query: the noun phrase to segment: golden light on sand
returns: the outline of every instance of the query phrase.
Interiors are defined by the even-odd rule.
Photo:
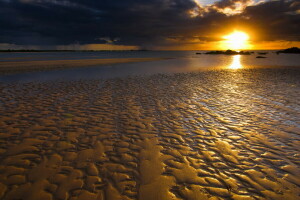
[[[225,39],[225,40],[222,45],[224,48],[229,49],[236,50],[245,49],[249,47],[248,41],[249,39],[249,35],[244,32],[238,31],[234,31],[234,32],[228,35],[222,37]]]
[[[230,69],[239,69],[243,68],[243,67],[240,61],[241,55],[234,55],[233,58],[232,63],[227,67]]]

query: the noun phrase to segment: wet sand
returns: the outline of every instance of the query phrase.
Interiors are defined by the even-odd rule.
[[[125,63],[138,62],[142,62],[160,60],[167,59],[169,58],[124,58],[102,59],[93,59],[59,60],[28,60],[18,61],[17,62],[15,58],[10,61],[3,59],[5,61],[0,61],[0,74],[10,74],[22,72],[40,71],[58,69],[72,68],[85,67],[96,66],[116,64]]]
[[[300,164],[299,91],[300,85],[299,70],[259,70],[226,71],[146,76],[100,80],[18,83],[0,83],[0,199],[9,200],[15,199],[42,200],[56,199],[85,200],[118,199],[165,200],[169,199],[208,200],[222,199],[245,200],[257,199],[294,200],[299,199],[300,191]]]

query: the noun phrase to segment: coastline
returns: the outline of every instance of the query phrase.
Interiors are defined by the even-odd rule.
[[[115,58],[111,59],[90,59],[68,60],[49,60],[27,61],[7,61],[1,62],[0,60],[0,74],[11,74],[23,72],[41,71],[50,70],[60,69],[85,67],[98,66],[116,64],[126,63],[139,62],[144,62],[162,60],[167,59],[171,59],[169,58]]]

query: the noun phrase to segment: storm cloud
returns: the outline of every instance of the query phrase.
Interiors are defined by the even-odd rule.
[[[0,0],[0,43],[23,45],[57,45],[80,44],[101,44],[134,45],[142,47],[149,47],[157,45],[171,45],[174,40],[181,41],[195,38],[200,42],[218,40],[212,34],[233,24],[248,27],[259,32],[258,40],[280,40],[299,41],[300,25],[300,4],[298,0],[286,1],[267,1],[247,6],[239,13],[229,14],[223,11],[227,8],[233,9],[238,5],[249,3],[249,1],[225,0],[217,2],[205,7],[192,0],[111,0]]]

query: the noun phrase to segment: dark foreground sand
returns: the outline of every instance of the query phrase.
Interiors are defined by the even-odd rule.
[[[15,61],[18,59],[10,60],[11,61],[4,60],[0,61],[0,74],[9,74],[21,72],[25,72],[38,71],[58,69],[72,68],[85,67],[105,65],[124,63],[137,62],[141,62],[152,61],[166,59],[168,58],[114,58],[112,59],[88,59],[66,60],[29,60]]]
[[[121,199],[160,200],[177,199],[200,200],[232,199],[237,200],[267,199],[282,200],[298,200],[300,193],[300,166],[299,89],[299,71],[261,70],[247,70],[231,72],[210,72],[189,74],[161,75],[106,80],[63,82],[28,83],[24,84],[12,83],[0,83],[0,199],[9,200],[15,199],[38,200],[63,199],[98,200],[106,199],[110,200]]]

